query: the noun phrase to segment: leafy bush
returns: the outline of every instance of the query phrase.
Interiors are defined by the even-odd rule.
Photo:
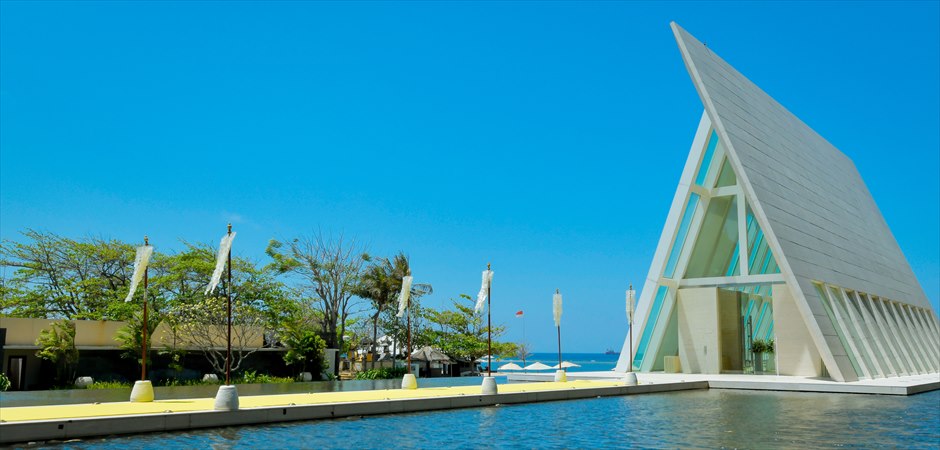
[[[218,384],[198,379],[188,379],[184,380],[178,379],[164,379],[166,380],[161,380],[155,383],[155,385],[171,387],[182,386],[195,386],[213,384]]]
[[[10,380],[8,378],[4,373],[0,372],[0,392],[5,391],[6,391],[10,388],[11,384]]]
[[[61,385],[71,385],[70,380],[75,378],[74,369],[78,362],[79,352],[75,345],[76,326],[74,322],[64,320],[51,323],[51,328],[42,330],[35,344],[41,348],[36,353],[37,357],[52,362],[56,367],[56,382]]]
[[[773,339],[767,340],[760,339],[756,339],[751,342],[750,351],[756,354],[770,353],[774,353],[775,349],[775,343]]]
[[[266,383],[291,383],[295,381],[293,378],[287,377],[278,377],[265,374],[259,374],[254,371],[245,371],[242,375],[235,378],[234,384],[243,384]]]
[[[121,357],[123,358],[136,359],[138,364],[142,364],[142,359],[141,350],[143,342],[143,321],[142,312],[135,312],[126,325],[118,330],[114,339],[119,342],[119,347],[123,350]],[[152,338],[155,330],[160,323],[160,319],[156,311],[152,311],[148,316],[147,325],[147,348],[148,356],[153,346]]]
[[[130,388],[132,383],[117,381],[97,381],[85,387],[88,389],[94,390],[101,389],[111,389]]]
[[[396,367],[394,368],[384,368],[372,369],[357,373],[354,379],[361,380],[391,379],[403,377],[407,371],[406,368],[400,367]]]
[[[285,363],[289,365],[300,363],[301,367],[301,372],[311,372],[316,378],[323,370],[325,365],[323,359],[323,351],[326,347],[325,341],[316,333],[308,329],[304,330],[300,329],[290,329],[286,335],[285,340],[288,350],[283,356]]]

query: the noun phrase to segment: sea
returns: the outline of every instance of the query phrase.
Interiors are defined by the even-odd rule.
[[[562,352],[562,361],[573,363],[579,365],[576,367],[571,367],[566,370],[569,372],[610,371],[615,367],[619,357],[619,353],[610,354],[598,353],[568,353]],[[557,366],[559,363],[558,353],[532,353],[525,359],[525,365],[530,365],[536,362],[540,362],[548,366]],[[519,358],[507,358],[494,361],[494,369],[502,365],[509,363],[515,363],[523,367],[523,361]],[[542,371],[536,371],[548,373],[552,371],[547,369]]]

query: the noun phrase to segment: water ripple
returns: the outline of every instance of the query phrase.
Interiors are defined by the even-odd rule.
[[[63,444],[49,448],[83,448],[114,449],[157,448],[169,449],[330,448],[345,449],[396,448],[519,449],[569,448],[575,449],[618,448],[769,448],[870,447],[937,448],[940,438],[940,391],[905,397],[862,395],[714,390],[655,394],[431,412],[229,428],[99,439]]]

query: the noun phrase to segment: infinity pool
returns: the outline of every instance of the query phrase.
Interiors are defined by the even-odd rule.
[[[63,443],[48,448],[158,448],[179,449],[202,448],[224,449],[235,448],[436,448],[600,448],[651,447],[711,448],[726,447],[771,448],[868,447],[936,448],[940,442],[940,391],[906,397],[863,395],[713,390],[707,390],[445,411],[215,429],[188,432],[164,433]]]

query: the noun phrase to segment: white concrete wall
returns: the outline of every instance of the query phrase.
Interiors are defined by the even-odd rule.
[[[743,371],[743,329],[741,315],[741,308],[739,300],[739,292],[722,289],[718,289],[718,296],[719,334],[721,370],[726,371]]]
[[[678,312],[678,326],[679,354],[682,372],[687,373],[718,374],[720,370],[721,354],[718,321],[718,288],[688,288],[678,290],[677,304]]]
[[[805,376],[820,376],[822,372],[822,363],[820,355],[805,323],[796,305],[792,293],[787,285],[774,285],[773,292],[774,332],[777,369],[779,375]]]

